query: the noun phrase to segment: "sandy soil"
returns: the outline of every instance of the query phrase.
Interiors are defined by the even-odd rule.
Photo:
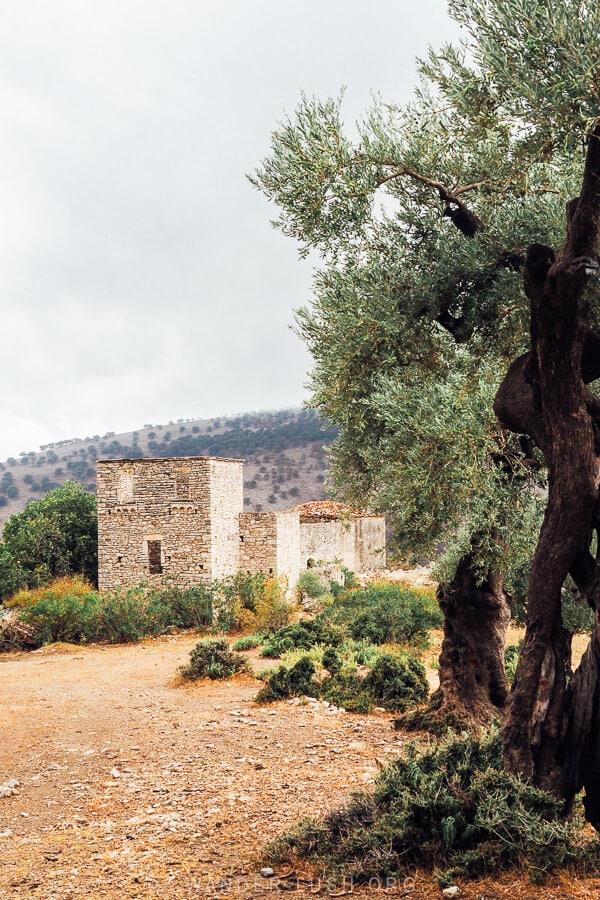
[[[55,646],[27,654],[7,654],[0,657],[0,785],[15,779],[14,793],[0,797],[0,898],[183,898],[280,896],[283,889],[298,897],[335,895],[441,897],[441,890],[424,876],[393,885],[375,884],[361,890],[349,884],[336,889],[303,871],[262,878],[260,852],[265,842],[307,815],[316,815],[343,800],[353,790],[371,783],[380,764],[407,740],[393,731],[388,714],[361,716],[330,710],[322,704],[295,705],[283,702],[264,708],[253,704],[257,683],[249,677],[229,682],[182,682],[176,674],[198,637],[179,635],[136,645],[90,648]],[[600,896],[600,880],[579,881],[565,875],[543,888],[535,888],[512,874],[499,881],[460,885],[460,897],[490,900],[506,897],[580,898]]]

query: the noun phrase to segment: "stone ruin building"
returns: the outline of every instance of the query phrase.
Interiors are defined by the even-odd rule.
[[[337,563],[355,572],[385,567],[385,517],[353,511],[339,504],[323,501],[305,504],[286,511],[248,512],[243,511],[243,461],[208,457],[172,458],[98,461],[97,470],[99,588],[106,589],[168,579],[184,587],[223,578],[240,570],[253,574],[262,573],[284,576],[293,588],[302,572],[314,565]]]

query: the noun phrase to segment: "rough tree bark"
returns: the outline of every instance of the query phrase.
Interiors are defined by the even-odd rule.
[[[504,650],[506,634],[511,615],[508,599],[503,589],[501,574],[492,572],[482,581],[477,575],[473,559],[469,554],[460,561],[452,584],[438,589],[438,600],[444,616],[444,636],[439,663],[440,686],[430,700],[430,711],[437,716],[441,724],[445,722],[465,725],[471,722],[484,725],[502,715],[508,694],[508,686],[504,666]]]
[[[567,688],[567,674],[570,668],[570,646],[561,623],[561,588],[569,572],[598,614],[600,569],[589,550],[593,531],[598,527],[598,489],[600,478],[598,427],[600,405],[586,386],[598,368],[598,333],[590,328],[584,296],[589,279],[599,271],[596,253],[600,216],[600,120],[596,121],[590,133],[580,197],[568,204],[568,229],[564,246],[556,259],[551,249],[532,244],[525,265],[525,289],[531,305],[531,351],[512,365],[496,399],[495,410],[502,423],[515,432],[529,435],[545,455],[549,476],[547,507],[532,565],[525,640],[508,706],[503,735],[506,767],[533,780],[537,785],[569,800],[583,783],[587,788],[590,821],[600,820],[600,743],[598,731],[600,639],[598,625],[585,660]]]

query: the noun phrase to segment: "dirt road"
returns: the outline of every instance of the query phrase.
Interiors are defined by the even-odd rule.
[[[392,731],[388,715],[358,716],[328,709],[323,704],[258,706],[252,702],[258,686],[250,677],[228,682],[181,682],[176,674],[198,637],[183,634],[137,645],[110,647],[49,647],[33,653],[0,656],[0,785],[16,781],[13,793],[0,797],[0,898],[185,898],[278,896],[287,884],[293,897],[328,896],[332,890],[323,884],[261,877],[260,851],[266,842],[307,815],[316,815],[341,801],[352,790],[372,782],[379,762],[398,750],[404,739]],[[535,896],[554,898],[598,896],[600,881],[582,883],[565,894],[564,881],[530,895],[513,876],[499,882],[461,887],[461,897],[484,898]],[[358,896],[400,896],[412,884],[398,885],[345,890]],[[440,888],[418,879],[412,897],[441,897]]]
[[[351,790],[372,780],[380,760],[400,745],[387,716],[359,717],[329,710],[321,704],[301,706],[284,703],[265,708],[252,703],[258,684],[250,677],[228,682],[182,683],[175,675],[198,638],[185,635],[134,645],[111,647],[50,647],[34,653],[0,657],[0,783],[18,780],[14,794],[0,798],[0,897],[153,897],[255,896],[273,882],[262,878],[257,854],[264,843],[305,815],[316,814],[339,801]]]

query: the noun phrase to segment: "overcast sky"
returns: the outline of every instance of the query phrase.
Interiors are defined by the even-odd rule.
[[[371,90],[397,102],[408,98],[416,81],[414,57],[456,34],[442,0],[307,0],[295,3],[271,0],[0,0],[0,292],[2,307],[2,385],[0,408],[0,460],[58,439],[123,431],[172,419],[210,416],[301,405],[310,358],[290,327],[294,309],[310,299],[310,263],[298,261],[296,244],[270,227],[275,211],[245,178],[268,152],[271,131],[286,112],[292,113],[302,91],[326,98],[346,85],[345,118],[352,123],[369,103]]]

